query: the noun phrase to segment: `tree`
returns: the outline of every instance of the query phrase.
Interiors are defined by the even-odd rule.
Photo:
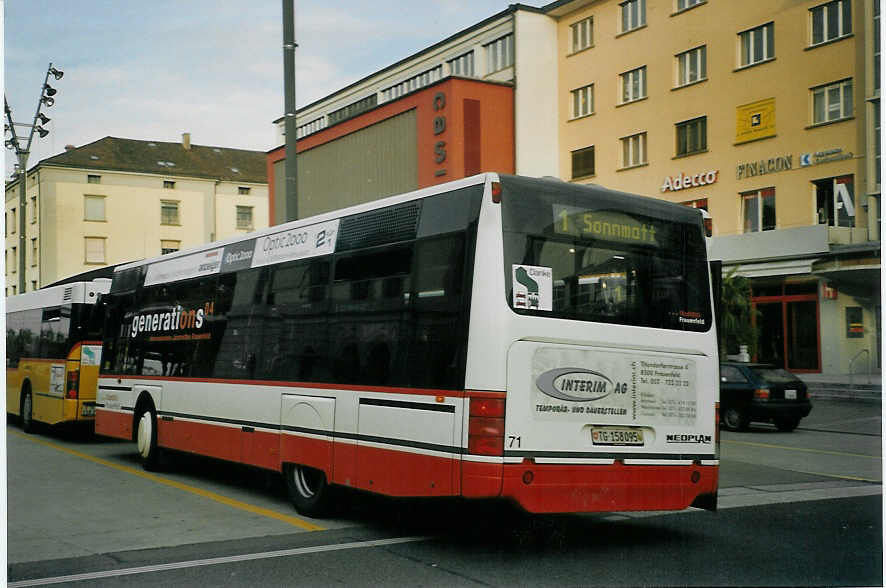
[[[751,287],[748,278],[736,274],[737,268],[733,268],[729,273],[722,278],[721,303],[720,340],[720,350],[721,358],[739,353],[739,345],[747,345],[749,354],[752,358],[756,356],[759,334],[755,323],[756,313],[751,303]]]

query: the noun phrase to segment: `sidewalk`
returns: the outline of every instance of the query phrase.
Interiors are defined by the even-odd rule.
[[[880,402],[882,398],[882,377],[881,373],[867,374],[801,374],[795,374],[806,383],[812,399],[819,398],[829,398]]]

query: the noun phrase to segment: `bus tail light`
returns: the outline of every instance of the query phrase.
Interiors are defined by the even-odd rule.
[[[79,379],[79,370],[72,370],[67,373],[66,393],[65,396],[69,399],[78,399]]]
[[[494,456],[503,456],[504,442],[504,432],[505,400],[492,398],[470,398],[469,414],[468,451],[472,454]]]
[[[754,398],[760,400],[768,400],[770,397],[770,391],[767,389],[754,389]]]

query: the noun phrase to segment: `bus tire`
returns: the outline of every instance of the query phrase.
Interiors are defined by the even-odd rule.
[[[33,397],[29,386],[26,386],[21,402],[21,410],[20,410],[22,430],[26,433],[31,434],[35,432],[35,423],[33,419]]]
[[[326,479],[325,473],[321,470],[295,464],[286,464],[283,471],[289,496],[295,508],[300,514],[311,517],[324,517],[332,512],[333,491]]]
[[[157,424],[156,413],[153,406],[142,407],[141,411],[136,420],[136,441],[138,450],[143,468],[147,471],[154,471],[158,469],[160,461],[160,449],[157,444]]]

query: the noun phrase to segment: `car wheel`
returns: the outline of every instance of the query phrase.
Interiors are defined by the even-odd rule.
[[[724,411],[722,420],[725,428],[731,431],[739,431],[747,429],[749,424],[749,420],[744,409],[734,406],[727,406]]]
[[[143,468],[148,471],[153,471],[158,469],[160,458],[160,450],[157,444],[157,427],[156,414],[153,408],[149,407],[144,410],[140,415],[137,421],[137,432],[136,436],[137,448],[140,455]]]
[[[786,432],[791,432],[798,426],[800,419],[793,417],[786,417],[774,419],[774,422],[779,431]]]
[[[35,433],[35,424],[33,418],[33,406],[32,395],[29,389],[24,394],[21,404],[21,420],[23,433]]]
[[[332,505],[332,490],[326,479],[325,473],[321,470],[293,464],[287,464],[284,469],[287,487],[290,498],[296,510],[303,515],[313,517],[320,517],[330,514]]]

